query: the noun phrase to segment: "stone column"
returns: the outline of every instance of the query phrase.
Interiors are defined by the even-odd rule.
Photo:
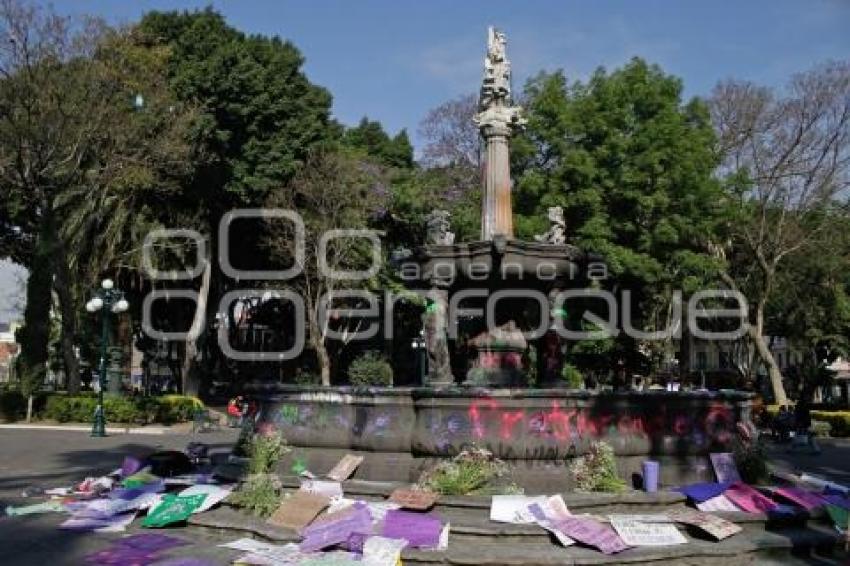
[[[454,377],[452,373],[448,345],[448,290],[433,286],[427,294],[428,303],[423,318],[424,333],[428,359],[428,372],[427,381],[429,386],[451,386],[454,382]]]
[[[509,238],[513,238],[510,167],[509,156],[509,140],[511,133],[510,127],[505,124],[494,123],[482,127],[481,131],[484,139],[486,154],[484,166],[482,214],[482,227],[481,238],[485,241],[492,240],[494,236],[501,235]]]

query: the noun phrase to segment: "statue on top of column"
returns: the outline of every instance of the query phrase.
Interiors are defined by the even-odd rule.
[[[480,106],[483,108],[487,106],[495,99],[502,99],[509,102],[511,94],[511,68],[506,56],[506,37],[504,33],[492,27],[488,27],[488,41],[487,54],[484,60],[484,66],[485,72],[481,91]]]
[[[489,126],[520,126],[526,122],[520,115],[520,108],[511,106],[511,66],[506,54],[506,35],[492,26],[488,28],[488,41],[487,52],[484,62],[484,76],[480,92],[479,107],[479,112],[475,117],[475,123],[483,128]]]

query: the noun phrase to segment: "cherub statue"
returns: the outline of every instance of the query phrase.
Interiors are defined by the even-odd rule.
[[[565,220],[562,206],[548,207],[548,218],[550,222],[550,227],[548,231],[543,234],[534,236],[537,242],[552,244],[564,244],[566,241]]]
[[[451,214],[445,210],[434,210],[426,216],[426,234],[427,244],[432,245],[450,245],[454,243],[455,235],[451,230],[450,220]]]

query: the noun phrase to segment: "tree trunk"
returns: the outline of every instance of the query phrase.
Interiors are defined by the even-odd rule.
[[[756,307],[755,312],[756,324],[748,326],[748,331],[756,349],[756,353],[767,368],[774,396],[774,403],[781,405],[785,405],[789,402],[783,385],[781,372],[775,360],[763,335],[764,321],[764,305],[761,301]]]
[[[26,423],[31,423],[33,408],[33,396],[31,393],[27,398]]]
[[[79,392],[80,386],[80,378],[77,354],[75,350],[75,341],[77,321],[77,311],[71,287],[69,270],[64,246],[61,242],[57,242],[53,258],[54,272],[55,276],[53,284],[58,296],[61,318],[61,341],[62,353],[66,378],[66,385],[68,393],[73,395]]]
[[[330,376],[331,364],[328,352],[323,340],[321,338],[314,343],[320,368],[321,382],[323,386],[330,386],[331,384]]]
[[[204,268],[195,311],[191,327],[188,332],[183,354],[182,370],[181,374],[183,395],[198,396],[199,392],[200,377],[197,366],[198,340],[205,327],[206,313],[210,287],[211,271],[211,263],[206,260]]]

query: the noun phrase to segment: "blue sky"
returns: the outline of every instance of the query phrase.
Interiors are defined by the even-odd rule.
[[[392,133],[406,127],[417,145],[416,128],[427,110],[448,99],[477,90],[481,76],[487,25],[496,25],[508,33],[508,52],[513,64],[515,86],[541,70],[564,69],[570,78],[584,78],[598,66],[617,67],[637,54],[683,78],[687,96],[707,94],[719,79],[734,77],[781,88],[791,74],[828,59],[850,59],[850,0],[588,0],[584,1],[504,0],[233,0],[229,1],[105,0],[53,0],[59,13],[100,15],[113,23],[130,23],[152,9],[190,9],[213,5],[236,27],[246,32],[279,35],[292,41],[306,57],[306,70],[311,80],[330,89],[334,97],[334,115],[346,124],[356,123],[364,114],[381,121]],[[10,317],[20,301],[18,275],[7,265],[0,261],[0,320]]]
[[[571,78],[585,78],[596,66],[617,67],[636,54],[683,78],[688,96],[706,94],[720,78],[744,78],[767,85],[782,86],[791,74],[825,60],[850,58],[850,0],[701,0],[588,0],[584,1],[504,0],[313,0],[173,1],[59,0],[53,3],[59,12],[97,14],[114,23],[131,22],[149,10],[214,6],[236,27],[247,32],[278,35],[292,41],[305,54],[308,77],[332,91],[336,118],[350,125],[364,115],[380,120],[392,133],[405,126],[416,141],[416,126],[428,109],[452,97],[478,89],[488,24],[496,25],[507,32],[516,86],[541,70],[564,69]]]

